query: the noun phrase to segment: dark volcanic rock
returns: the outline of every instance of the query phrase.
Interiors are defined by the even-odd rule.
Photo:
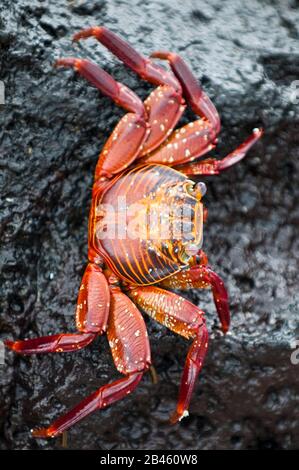
[[[73,315],[80,279],[86,263],[87,227],[93,172],[100,148],[122,114],[119,109],[71,71],[54,70],[52,64],[57,57],[75,55],[97,60],[104,68],[145,98],[152,88],[132,74],[94,40],[73,46],[70,36],[81,28],[92,24],[105,25],[121,35],[145,55],[156,49],[171,49],[184,56],[220,111],[223,126],[216,155],[223,156],[245,138],[254,127],[261,125],[267,130],[263,139],[243,162],[221,176],[208,179],[208,192],[205,198],[209,211],[204,244],[211,263],[224,278],[231,292],[232,330],[225,338],[219,332],[210,292],[193,292],[188,296],[206,311],[211,335],[211,344],[205,366],[192,401],[191,416],[178,426],[169,426],[167,418],[175,406],[180,376],[187,348],[186,342],[148,320],[154,362],[160,377],[159,385],[153,386],[148,374],[133,395],[103,412],[98,412],[69,431],[69,447],[84,449],[224,449],[293,449],[299,447],[299,365],[291,365],[291,342],[299,339],[298,308],[295,291],[298,263],[298,155],[298,105],[295,100],[299,66],[298,43],[299,7],[297,1],[209,1],[186,1],[183,6],[168,0],[80,1],[2,0],[0,8],[0,79],[5,83],[6,103],[0,107],[1,127],[1,338],[23,338],[63,331],[74,331]],[[79,353],[22,358],[8,352],[1,370],[0,402],[1,449],[51,449],[60,447],[60,440],[42,441],[30,438],[29,428],[50,423],[84,396],[116,376],[105,338],[99,338],[93,345]]]

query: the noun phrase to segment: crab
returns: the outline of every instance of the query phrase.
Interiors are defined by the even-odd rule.
[[[94,411],[105,408],[128,395],[136,388],[145,372],[151,367],[151,358],[149,340],[141,310],[174,332],[191,341],[183,371],[177,406],[170,420],[173,424],[187,415],[192,394],[206,355],[208,346],[208,333],[203,310],[172,290],[211,288],[223,333],[228,331],[230,320],[228,297],[223,281],[209,266],[206,254],[201,250],[203,227],[207,214],[202,203],[206,188],[204,183],[192,181],[192,177],[217,175],[241,160],[262,134],[262,129],[256,128],[241,145],[222,160],[212,158],[198,159],[215,147],[220,129],[220,120],[217,110],[181,57],[175,53],[158,51],[145,58],[114,33],[104,27],[90,27],[75,34],[74,41],[94,37],[141,78],[157,86],[143,103],[130,88],[115,80],[95,63],[81,58],[60,58],[55,66],[71,67],[127,112],[121,119],[103,147],[96,166],[89,223],[88,262],[79,291],[76,313],[77,333],[64,333],[32,339],[6,342],[6,346],[18,353],[25,354],[77,351],[87,346],[99,335],[106,333],[116,368],[124,377],[101,387],[48,427],[31,431],[36,438],[55,437]],[[195,121],[174,130],[188,103],[197,117]],[[128,230],[132,221],[140,227],[134,237]],[[152,59],[167,60],[169,65],[167,69]],[[168,224],[171,228],[162,237],[161,230]],[[156,216],[154,225],[148,215],[151,210]],[[125,206],[119,207],[118,200],[125,198]],[[124,209],[137,207],[133,215]],[[179,235],[177,228],[184,226]]]

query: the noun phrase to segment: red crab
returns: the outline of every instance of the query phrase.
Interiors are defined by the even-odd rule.
[[[115,366],[124,377],[100,388],[47,428],[34,430],[33,436],[43,438],[56,436],[95,410],[105,408],[133,391],[151,364],[150,348],[146,327],[139,308],[174,332],[192,341],[184,368],[177,407],[171,419],[173,423],[187,415],[191,396],[208,348],[208,333],[205,323],[204,312],[187,300],[167,289],[212,288],[215,303],[224,334],[228,330],[230,320],[227,293],[222,280],[207,264],[207,258],[201,250],[202,228],[206,214],[201,201],[205,191],[204,183],[194,183],[189,177],[201,175],[216,175],[241,160],[262,134],[262,129],[255,129],[250,137],[223,160],[208,158],[198,161],[200,157],[215,147],[220,127],[218,112],[185,63],[176,53],[155,51],[150,58],[167,59],[172,70],[167,70],[150,59],[143,57],[122,39],[104,27],[93,27],[81,31],[74,36],[75,41],[93,36],[143,79],[157,86],[143,103],[127,86],[117,82],[97,65],[85,59],[73,58],[62,58],[57,61],[56,66],[72,67],[103,93],[127,111],[111,134],[101,153],[96,167],[89,224],[88,264],[79,291],[76,315],[77,333],[60,334],[21,341],[6,341],[6,345],[16,352],[25,354],[74,351],[87,346],[99,335],[107,333]],[[137,218],[143,229],[137,238],[128,235],[111,237],[104,236],[111,228],[116,232],[133,220],[129,214],[117,221],[112,214],[122,215],[117,203],[119,197],[126,198],[126,208],[137,204]],[[160,227],[167,208],[175,209],[189,208],[189,218],[176,209],[171,215],[171,229],[166,237],[148,236]],[[199,119],[178,129],[174,129],[186,107],[187,102]],[[156,208],[160,223],[150,228],[147,215],[152,206]],[[186,229],[181,237],[175,236],[175,227],[183,224]]]

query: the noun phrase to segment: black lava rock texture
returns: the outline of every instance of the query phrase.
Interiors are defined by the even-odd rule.
[[[225,280],[229,289],[232,318],[231,332],[224,337],[220,332],[210,291],[193,291],[187,296],[206,311],[211,337],[209,352],[192,401],[189,418],[172,427],[167,418],[175,407],[181,373],[188,346],[187,342],[147,318],[154,365],[160,378],[156,386],[147,374],[134,394],[106,410],[94,414],[68,431],[68,448],[75,449],[299,449],[299,365],[296,360],[295,343],[299,338],[298,309],[298,219],[299,63],[299,2],[294,0],[211,1],[133,0],[51,0],[2,0],[0,7],[0,79],[5,87],[5,103],[0,106],[1,132],[1,339],[25,338],[74,330],[74,313],[78,288],[86,263],[88,218],[94,170],[99,151],[123,112],[71,70],[54,70],[53,63],[59,56],[77,56],[95,60],[118,80],[132,88],[144,99],[153,87],[138,78],[93,39],[72,45],[71,36],[79,30],[90,25],[105,25],[123,37],[145,55],[156,49],[176,51],[185,58],[220,112],[222,125],[216,157],[223,157],[249,135],[253,127],[264,126],[265,135],[244,161],[220,176],[206,179],[208,190],[205,201],[210,213],[203,243],[211,264]],[[30,435],[30,428],[48,424],[97,388],[117,377],[105,336],[101,337],[86,349],[76,353],[21,357],[7,351],[0,367],[0,420],[1,432],[0,449],[62,449],[61,439],[35,440]],[[190,111],[182,122],[195,118]]]

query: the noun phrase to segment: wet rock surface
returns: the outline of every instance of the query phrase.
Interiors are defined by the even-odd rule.
[[[73,316],[80,279],[86,265],[88,216],[94,167],[101,147],[122,114],[119,109],[71,71],[54,70],[52,64],[57,57],[75,55],[96,60],[110,73],[145,98],[152,89],[123,66],[95,41],[71,44],[71,34],[86,26],[104,24],[121,35],[145,55],[156,49],[170,49],[183,55],[219,110],[223,126],[216,155],[223,156],[244,139],[254,127],[262,125],[267,132],[244,161],[221,176],[207,179],[208,191],[205,200],[210,213],[203,243],[211,264],[224,278],[230,291],[232,319],[231,333],[224,337],[219,331],[210,292],[192,292],[187,296],[206,311],[211,337],[209,353],[191,405],[190,416],[177,426],[169,426],[168,416],[175,406],[182,367],[187,350],[187,342],[147,319],[154,363],[159,375],[159,383],[153,386],[148,373],[135,393],[107,410],[96,413],[71,429],[68,435],[68,448],[87,449],[293,449],[299,447],[299,366],[291,363],[291,342],[299,338],[298,311],[298,231],[298,105],[295,101],[299,66],[298,44],[299,6],[297,1],[253,1],[246,5],[240,1],[186,1],[183,6],[168,1],[80,1],[2,0],[0,7],[0,79],[5,83],[6,103],[0,107],[1,131],[1,338],[23,338],[74,330]],[[19,357],[9,352],[0,366],[0,449],[61,449],[61,439],[46,441],[31,439],[29,429],[48,424],[97,387],[117,377],[105,338],[99,338],[89,348],[73,354]],[[190,111],[185,119],[194,119]]]

